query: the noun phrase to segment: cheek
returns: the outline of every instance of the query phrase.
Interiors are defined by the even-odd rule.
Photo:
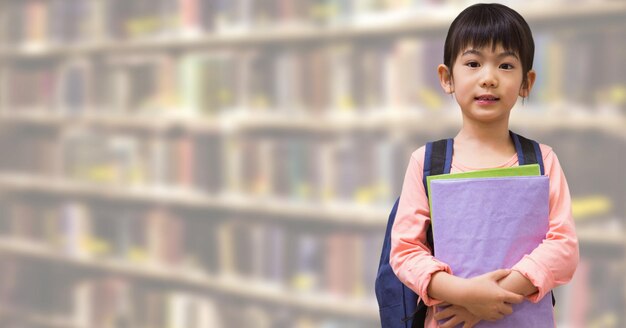
[[[511,94],[515,94],[517,97],[523,90],[523,84],[520,82],[516,83],[511,83],[511,84],[508,88],[508,89]]]
[[[457,95],[466,96],[469,94],[467,93],[471,93],[472,88],[471,87],[467,82],[463,81],[459,81],[458,83],[455,83],[455,93],[457,93]]]

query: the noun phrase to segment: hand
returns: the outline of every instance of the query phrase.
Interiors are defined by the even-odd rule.
[[[499,286],[497,282],[509,274],[512,270],[501,269],[478,276],[467,280],[467,288],[463,300],[459,305],[463,306],[474,315],[482,320],[493,321],[499,320],[513,312],[511,304],[518,304],[524,301],[524,296],[509,291]]]
[[[435,320],[441,320],[451,318],[444,323],[438,326],[441,328],[451,328],[456,326],[461,323],[463,323],[463,328],[471,328],[478,323],[480,319],[474,315],[465,308],[461,306],[455,305],[451,305],[447,303],[443,303],[436,307],[436,312],[434,316]],[[438,309],[439,306],[447,306],[445,309],[439,310]]]

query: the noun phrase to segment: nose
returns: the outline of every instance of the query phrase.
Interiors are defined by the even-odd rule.
[[[480,79],[480,83],[481,87],[488,88],[493,88],[497,87],[498,83],[496,74],[494,69],[487,66],[485,66],[483,70],[483,73]]]

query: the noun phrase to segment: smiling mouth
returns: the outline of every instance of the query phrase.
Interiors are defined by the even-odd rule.
[[[495,101],[499,100],[499,98],[494,96],[478,96],[480,97],[475,97],[475,100],[484,101]]]

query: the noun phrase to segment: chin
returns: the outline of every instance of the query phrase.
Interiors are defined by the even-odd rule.
[[[509,119],[509,115],[505,115],[502,113],[488,112],[485,112],[481,113],[472,113],[472,115],[466,115],[468,119],[474,121],[484,123],[494,123],[503,121],[507,121],[507,123]]]

